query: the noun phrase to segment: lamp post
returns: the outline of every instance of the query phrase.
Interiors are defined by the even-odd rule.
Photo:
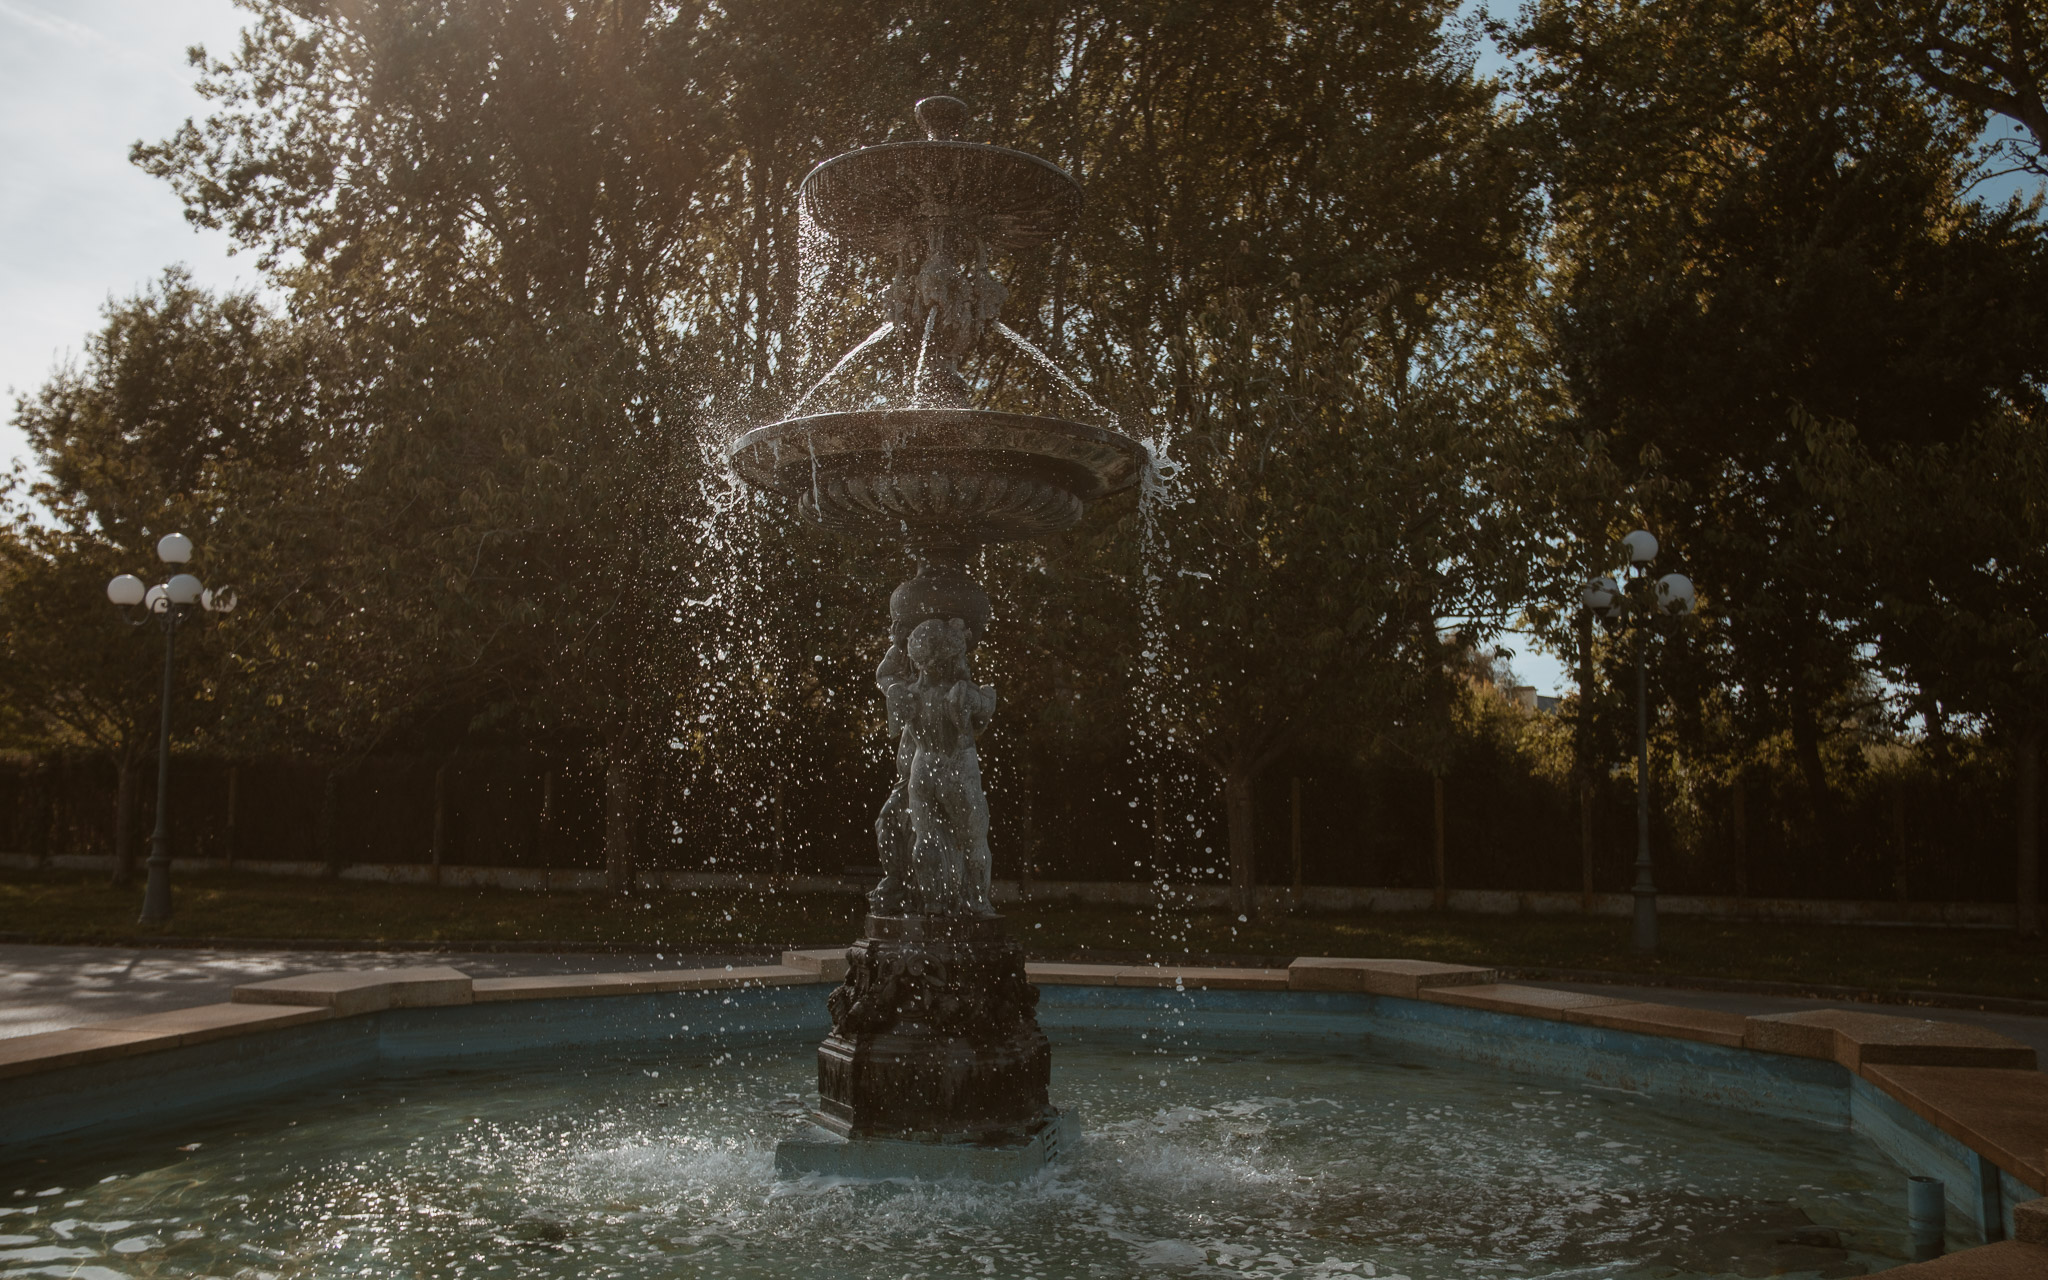
[[[1606,575],[1589,580],[1583,592],[1587,610],[1614,628],[1625,622],[1635,622],[1635,655],[1637,746],[1637,848],[1632,941],[1636,952],[1653,954],[1657,947],[1656,893],[1649,837],[1649,790],[1646,655],[1648,644],[1647,624],[1660,615],[1684,615],[1693,611],[1696,597],[1690,580],[1674,572],[1652,581],[1648,570],[1659,549],[1657,539],[1646,530],[1633,531],[1621,541],[1629,562],[1620,581]]]
[[[105,591],[110,602],[130,612],[129,625],[141,627],[154,619],[165,634],[165,651],[160,704],[157,798],[141,924],[167,923],[171,914],[168,835],[168,752],[176,634],[180,625],[196,609],[219,613],[231,612],[237,601],[232,588],[208,589],[191,573],[177,572],[161,583],[150,587],[133,574],[118,575],[109,582]],[[189,562],[194,550],[190,538],[174,532],[158,540],[157,553],[164,565],[176,568]]]

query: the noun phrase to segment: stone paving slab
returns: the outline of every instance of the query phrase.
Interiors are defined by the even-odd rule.
[[[808,969],[819,974],[822,978],[836,981],[844,979],[850,967],[846,948],[821,948],[800,950],[784,950],[781,955],[781,963],[787,967]]]
[[[233,987],[313,971],[370,969],[417,965],[448,965],[476,978],[569,973],[599,973],[764,962],[768,956],[706,955],[688,952],[596,954],[583,953],[266,950],[221,950],[0,944],[0,1039],[99,1023],[178,1008],[231,1001]]]
[[[2035,1189],[2048,1194],[2048,1075],[2035,1070],[1878,1064],[1864,1067],[1861,1074],[1928,1122],[1985,1155]]]
[[[812,984],[828,981],[817,970],[775,965],[734,968],[653,971],[641,973],[566,975],[543,975],[475,980],[472,985],[473,1000],[479,1002],[593,996],[671,993],[681,991]]]
[[[2014,1238],[2020,1241],[2035,1244],[2048,1245],[2048,1196],[2019,1204],[2013,1209]]]
[[[1629,1002],[1613,997],[1510,984],[1480,984],[1476,985],[1427,988],[1419,992],[1419,998],[1429,1001],[1562,1022],[1567,1011],[1621,1005]]]
[[[1289,990],[1289,970],[1273,968],[1133,966],[1115,970],[1115,985],[1121,987],[1236,990]]]
[[[323,1020],[337,1015],[332,1007],[232,1003],[204,1005],[95,1024],[87,1029],[97,1031],[128,1031],[175,1036],[177,1045],[187,1045]]]
[[[1027,977],[1034,983],[1049,985],[1098,985],[1113,986],[1120,967],[1108,965],[1050,963],[1026,963]]]
[[[1761,1051],[1833,1060],[1852,1071],[1880,1063],[1992,1068],[2032,1069],[2037,1065],[2035,1049],[1994,1031],[1962,1022],[1901,1017],[1859,1010],[1825,1009],[1751,1017],[1743,1045]]]
[[[1889,1280],[2041,1280],[2048,1275],[2048,1246],[2014,1240],[1976,1247],[1927,1262],[1911,1264],[1881,1272]]]
[[[462,971],[444,965],[396,969],[318,972],[234,987],[233,1002],[325,1006],[344,1016],[400,1007],[427,1007],[466,1004],[472,1001],[472,978]]]
[[[1824,1009],[1844,1009],[1920,1018],[1932,1017],[1943,1022],[1988,1028],[2037,1050],[2037,1064],[2048,1061],[2048,1017],[2016,1013],[1900,1005],[1848,1003],[1832,999],[1672,987],[1526,980],[1528,985],[1612,996],[1645,1003],[1665,1004],[1753,1016]]]
[[[172,1034],[90,1027],[45,1032],[0,1040],[0,1079],[175,1047],[178,1036]]]
[[[1667,1037],[1687,1039],[1741,1048],[1749,1019],[1739,1014],[1656,1003],[1617,1003],[1613,1004],[1578,1006],[1565,1009],[1563,1019],[1568,1022]]]
[[[1494,969],[1421,960],[1303,957],[1295,959],[1287,969],[1291,988],[1299,990],[1348,991],[1413,999],[1422,989],[1460,985],[1495,984],[1497,975]]]
[[[597,996],[635,993],[655,989],[641,984],[642,974],[566,974],[474,979],[472,983],[472,1000],[479,1003],[498,1001]]]

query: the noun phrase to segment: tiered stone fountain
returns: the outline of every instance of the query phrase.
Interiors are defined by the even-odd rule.
[[[728,459],[748,484],[794,498],[802,515],[851,534],[900,538],[919,568],[890,598],[890,646],[876,673],[896,746],[897,778],[875,824],[884,876],[872,895],[865,936],[848,951],[849,974],[828,1000],[834,1030],[818,1049],[820,1105],[809,1125],[778,1148],[778,1170],[861,1176],[1022,1177],[1055,1157],[1071,1122],[1048,1098],[1050,1055],[1019,944],[1006,937],[990,898],[989,819],[974,741],[995,710],[995,689],[974,683],[970,661],[990,616],[989,598],[968,572],[969,557],[984,544],[1053,534],[1074,525],[1090,501],[1137,484],[1150,460],[1144,445],[1110,428],[1051,417],[977,408],[959,363],[989,339],[1014,343],[1076,395],[1086,395],[1042,353],[996,317],[1008,293],[989,270],[993,253],[1044,242],[1071,226],[1082,200],[1073,179],[1041,158],[957,138],[969,111],[959,100],[938,96],[915,106],[928,139],[866,147],[822,162],[802,182],[800,207],[821,234],[895,263],[884,323],[793,404],[790,417],[746,431],[729,446]],[[899,393],[882,407],[801,415],[804,404],[876,347],[900,361]]]

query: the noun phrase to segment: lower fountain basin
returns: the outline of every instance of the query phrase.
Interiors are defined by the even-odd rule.
[[[237,1103],[232,1111],[12,1152],[0,1165],[5,1262],[97,1277],[237,1275],[620,1277],[1168,1276],[1229,1274],[1307,1279],[1564,1275],[1633,1278],[1785,1273],[1846,1275],[1896,1264],[1906,1251],[1897,1167],[1859,1130],[1795,1117],[1843,1105],[1833,1064],[1767,1061],[1756,1081],[1775,1106],[1721,1107],[1455,1060],[1412,1039],[1432,1027],[1383,1013],[1405,1003],[1298,993],[1050,990],[1045,1023],[1057,1042],[1053,1095],[1086,1119],[1086,1137],[1038,1178],[1016,1184],[774,1177],[774,1145],[802,1124],[814,1077],[815,987],[512,1005],[408,1009],[294,1029],[245,1069],[262,1082],[298,1053],[330,1064],[367,1051],[380,1068]],[[1431,1007],[1477,1046],[1519,1019]],[[1741,1050],[1677,1049],[1664,1067],[1723,1070]],[[1543,1022],[1528,1033],[1614,1047],[1620,1038]],[[168,1103],[188,1081],[153,1068],[162,1089],[124,1091]]]
[[[1077,523],[1087,502],[1137,485],[1150,458],[1144,445],[1111,429],[1053,418],[988,410],[918,408],[826,413],[782,420],[747,431],[731,444],[727,455],[738,474],[751,484],[796,499],[807,514],[832,527],[859,532],[893,534],[908,530],[914,538],[966,545],[1030,538],[1058,532]]]

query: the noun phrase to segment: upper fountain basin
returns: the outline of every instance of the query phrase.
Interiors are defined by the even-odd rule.
[[[1085,503],[1137,484],[1150,457],[1144,445],[1112,430],[1054,418],[996,411],[950,408],[901,408],[827,413],[787,419],[748,430],[726,452],[739,476],[752,484],[797,499],[806,511],[833,527],[879,533],[909,532],[916,541],[976,545],[1057,533],[1079,521]]]
[[[801,208],[821,230],[832,237],[876,247],[893,247],[911,230],[940,222],[955,226],[997,248],[1026,247],[1053,237],[1074,223],[1082,202],[1079,187],[1065,171],[1038,157],[996,146],[952,140],[892,142],[845,153],[818,164],[803,181],[800,192]]]

